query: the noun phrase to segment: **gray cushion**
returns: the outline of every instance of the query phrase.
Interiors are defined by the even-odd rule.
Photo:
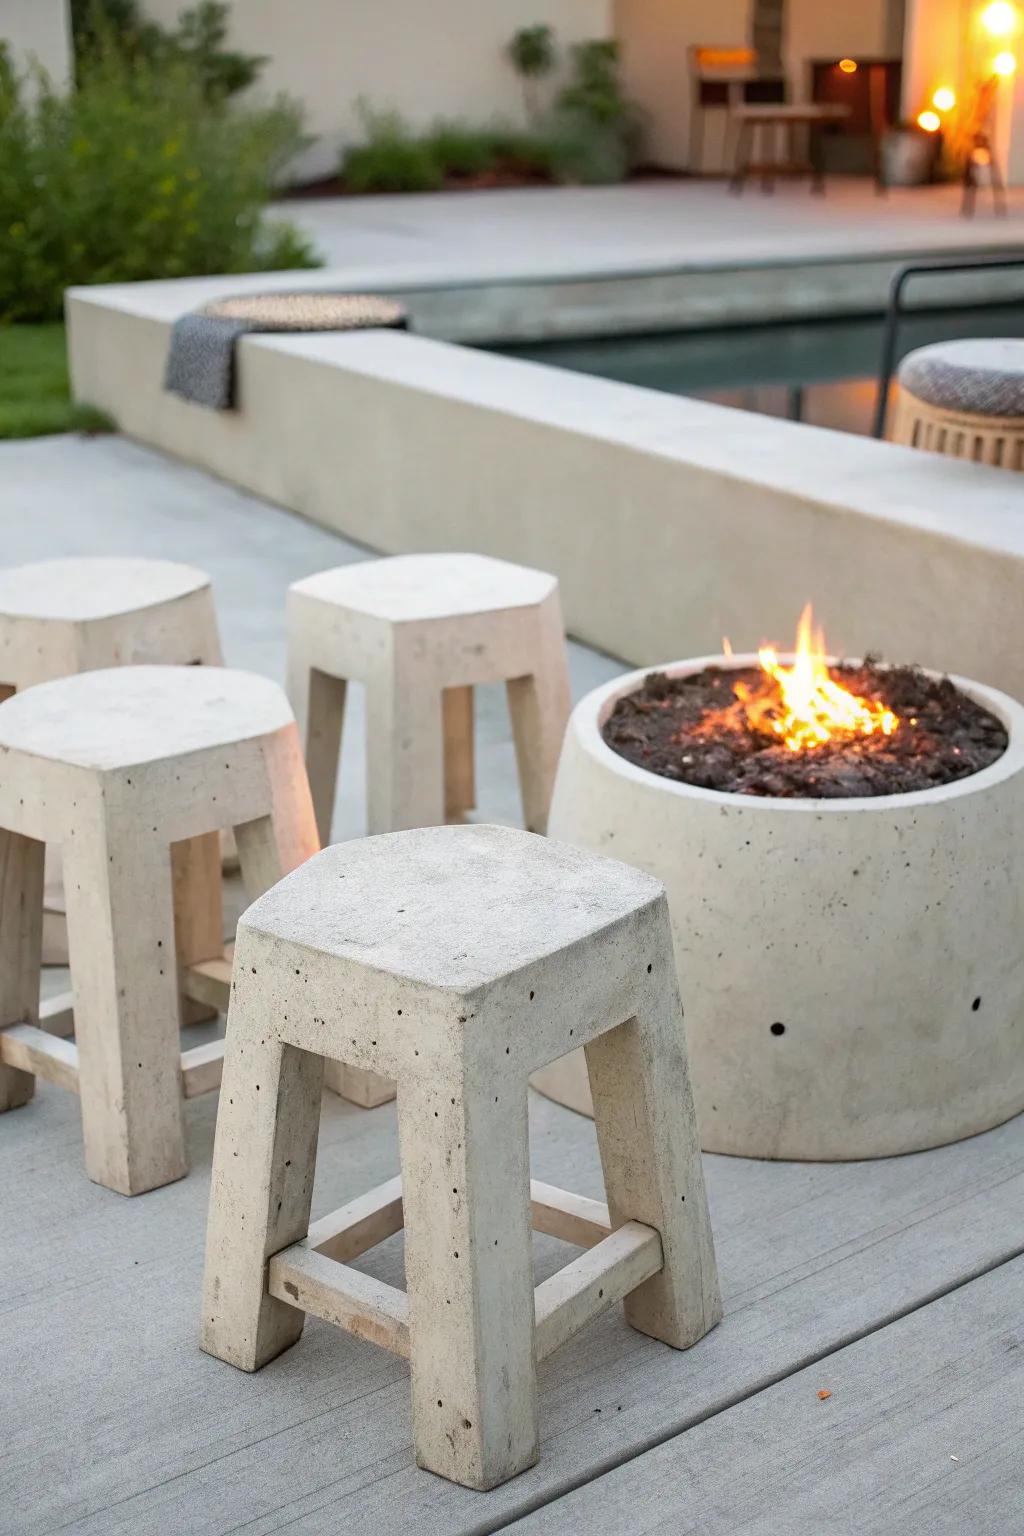
[[[898,375],[900,384],[919,399],[942,409],[996,417],[1024,416],[1024,340],[998,338],[944,342],[915,350],[902,361]]]

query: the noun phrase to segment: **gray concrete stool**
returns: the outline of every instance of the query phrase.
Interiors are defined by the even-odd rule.
[[[909,353],[899,367],[897,399],[891,435],[894,442],[1015,471],[1024,471],[1024,339],[992,339],[950,341],[921,348]]]
[[[293,584],[288,595],[289,695],[304,734],[307,763],[322,843],[329,842],[347,680],[366,684],[368,821],[371,834],[442,823],[474,807],[473,684],[506,681],[516,747],[525,823],[531,830],[543,832],[570,705],[565,639],[556,578],[542,572],[473,554],[427,554],[359,563],[320,573]]]
[[[0,570],[0,700],[31,686],[86,671],[135,664],[221,664],[222,657],[210,577],[199,569],[172,562],[139,558],[77,557],[46,561]],[[67,963],[65,907],[58,859],[50,855],[46,878],[43,948],[45,963]]]
[[[98,1184],[133,1195],[170,1182],[186,1173],[181,1100],[218,1087],[224,1042],[180,1051],[181,998],[192,963],[206,953],[224,967],[218,832],[233,826],[246,890],[253,899],[318,848],[296,725],[282,690],[263,678],[217,668],[156,666],[94,671],[29,689],[0,705],[0,1112],[28,1102],[37,1074],[80,1094],[87,1172]],[[44,845],[54,841],[63,848],[73,995],[40,1014],[39,991]]]
[[[720,1305],[665,895],[660,883],[633,868],[516,830],[485,825],[416,830],[335,845],[285,879],[247,911],[239,926],[211,1191],[201,1335],[204,1350],[244,1370],[257,1370],[298,1340],[308,1312],[410,1359],[415,1455],[419,1465],[472,1488],[493,1488],[538,1458],[536,1364],[596,1315],[623,1299],[632,1326],[679,1349],[691,1346],[719,1320]],[[354,1062],[397,1079],[401,1177],[309,1226],[324,1056]],[[587,1054],[608,1206],[530,1181],[526,1084],[531,1070],[582,1044]],[[404,1226],[407,1293],[369,1277],[346,1263]],[[535,1290],[530,1226],[588,1250]]]

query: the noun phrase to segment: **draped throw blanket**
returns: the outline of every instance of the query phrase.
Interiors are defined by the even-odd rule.
[[[302,292],[243,295],[219,300],[179,318],[173,326],[165,374],[165,389],[188,400],[219,411],[233,409],[236,401],[236,345],[241,336],[254,333],[348,331],[374,328],[405,329],[408,323],[406,309],[396,300],[373,295]]]

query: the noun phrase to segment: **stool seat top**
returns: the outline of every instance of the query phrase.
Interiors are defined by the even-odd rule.
[[[939,408],[995,417],[1024,416],[1024,339],[1007,338],[957,340],[930,345],[911,352],[902,361],[898,374],[900,384],[914,396]]]
[[[558,587],[556,577],[534,569],[472,553],[447,553],[398,556],[351,564],[316,574],[292,584],[290,593],[339,606],[394,623],[439,619],[536,605]]]
[[[335,844],[313,857],[258,900],[244,914],[242,926],[281,941],[437,989],[464,992],[483,986],[583,940],[655,902],[664,891],[659,881],[631,866],[521,830],[491,825],[460,825],[417,829]]]
[[[172,759],[268,734],[293,722],[293,715],[283,691],[276,684],[255,674],[208,666],[129,666],[82,673],[29,688],[0,704],[0,751],[13,750],[77,767],[105,771]]]
[[[85,622],[106,619],[170,602],[210,586],[210,576],[197,568],[169,561],[122,557],[74,557],[38,562],[0,570],[0,617],[20,617],[69,622]]]

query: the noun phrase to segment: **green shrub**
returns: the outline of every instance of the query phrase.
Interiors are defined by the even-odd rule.
[[[613,182],[623,180],[637,160],[641,138],[641,118],[638,108],[623,95],[619,73],[619,48],[615,40],[601,39],[580,43],[572,49],[573,77],[558,97],[557,111],[549,127],[559,173],[564,179],[586,182]]]
[[[340,173],[348,189],[356,193],[375,192],[429,191],[441,188],[448,176],[474,177],[504,170],[523,175],[554,179],[562,148],[543,132],[523,130],[497,122],[481,128],[458,120],[438,120],[424,134],[415,134],[396,111],[377,111],[362,101],[358,109],[367,134],[365,142],[348,148],[343,157]]]
[[[125,56],[160,68],[184,63],[195,72],[205,95],[211,100],[223,99],[252,85],[268,61],[266,56],[251,55],[226,48],[230,6],[222,0],[205,0],[181,12],[176,28],[169,30],[143,17],[138,0],[72,0],[71,11],[74,44],[79,67],[88,67],[95,57],[115,46]]]
[[[81,68],[78,89],[60,96],[41,78],[31,102],[0,53],[0,320],[59,318],[65,286],[316,265],[311,247],[292,226],[267,223],[262,214],[275,175],[303,144],[299,112],[282,99],[267,109],[234,109],[209,99],[197,72],[181,61],[161,67],[105,49]]]
[[[421,141],[443,174],[471,176],[481,174],[492,169],[499,155],[499,134],[493,129],[478,129],[458,121],[438,120]]]
[[[427,142],[412,134],[398,112],[373,110],[364,100],[357,107],[367,135],[365,143],[348,148],[343,157],[340,175],[352,192],[408,192],[438,190],[443,184],[443,172]]]

